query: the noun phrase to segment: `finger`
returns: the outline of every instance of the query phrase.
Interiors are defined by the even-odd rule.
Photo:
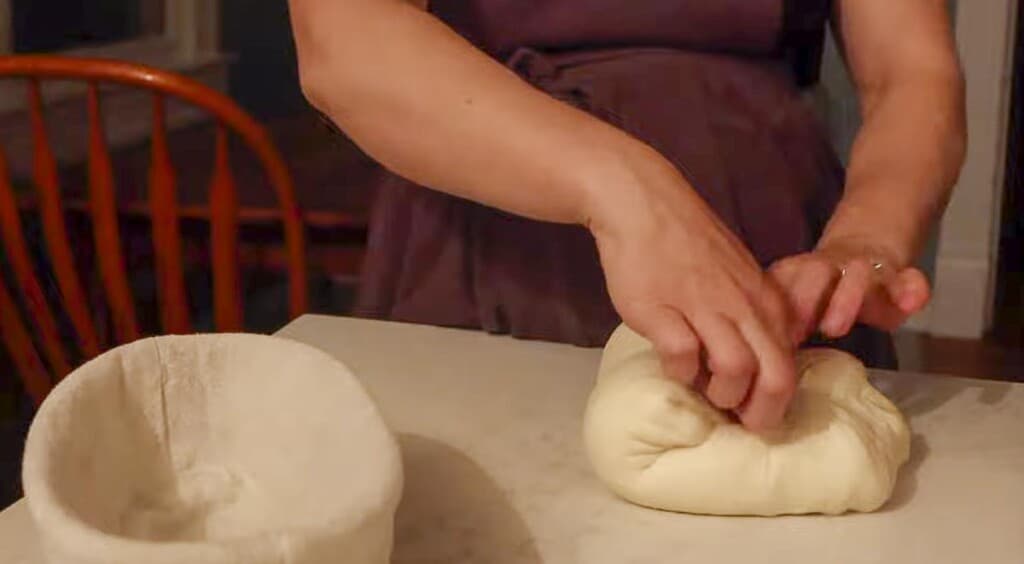
[[[783,259],[774,263],[769,267],[768,272],[782,287],[789,287],[800,270],[801,257],[790,257],[792,258]]]
[[[792,304],[791,299],[786,290],[779,286],[776,280],[770,277],[766,277],[761,291],[756,300],[756,312],[770,334],[784,347],[793,347],[796,343],[797,323]]]
[[[789,313],[787,331],[789,338],[794,343],[799,342],[802,331],[801,322],[795,311],[795,303],[792,290],[799,275],[799,265],[796,260],[785,260],[773,265],[768,271],[768,279],[774,282],[776,286],[785,298]]]
[[[661,359],[662,367],[666,377],[678,381],[687,386],[692,386],[698,375],[700,366],[699,356],[700,352],[700,341],[680,312],[664,306],[656,306],[629,312],[623,312],[623,321],[629,326],[649,340]]]
[[[771,268],[769,279],[775,282],[784,299],[789,344],[797,346],[808,338],[820,320],[832,290],[839,276],[839,271],[831,262],[812,254],[804,254],[792,259],[784,259]]]
[[[758,360],[759,368],[749,395],[743,404],[737,409],[741,422],[748,428],[754,430],[765,430],[778,426],[782,421],[796,388],[796,373],[793,356],[790,351],[779,347],[755,319],[741,324],[740,329],[747,342],[752,348]]]
[[[790,325],[797,327],[796,332],[792,337],[794,344],[798,344],[804,341],[814,330],[822,316],[839,278],[839,271],[835,266],[824,260],[809,260],[805,264],[800,274],[792,283],[789,289],[789,294],[793,309],[793,315],[796,321]]]
[[[902,311],[908,315],[912,315],[923,309],[930,299],[931,295],[930,287],[927,277],[918,268],[908,268],[899,272],[887,286],[891,301]]]
[[[707,389],[711,379],[711,375],[708,369],[707,349],[701,345],[699,357],[697,373],[693,381],[689,383],[690,388],[702,395],[707,398]]]
[[[920,311],[931,297],[927,279],[919,270],[911,268],[903,270],[889,280],[880,288],[867,296],[859,320],[871,326],[885,330],[894,330],[904,323],[908,317]]]
[[[704,393],[708,400],[719,409],[729,410],[738,407],[747,396],[757,368],[757,361],[753,352],[733,323],[721,315],[709,315],[695,320],[695,328],[707,352],[708,373],[710,377]]]
[[[825,335],[832,338],[837,338],[847,334],[860,314],[865,297],[874,282],[875,271],[866,260],[854,260],[847,263],[832,295],[821,323],[820,328]]]

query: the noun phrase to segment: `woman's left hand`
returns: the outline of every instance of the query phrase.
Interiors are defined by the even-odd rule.
[[[856,321],[887,331],[894,330],[925,306],[930,298],[930,288],[926,276],[917,268],[898,265],[883,252],[864,244],[844,242],[821,245],[813,251],[781,259],[770,267],[769,274],[780,287],[791,303],[791,320],[790,335],[795,345],[801,343],[818,330],[828,338],[838,338],[848,334]]]

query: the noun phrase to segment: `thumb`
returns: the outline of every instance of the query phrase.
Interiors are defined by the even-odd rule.
[[[927,304],[931,297],[930,286],[925,275],[918,268],[908,268],[903,270],[886,285],[886,289],[891,301],[906,315],[912,315],[920,311]]]
[[[888,279],[866,297],[860,316],[861,321],[871,326],[888,331],[894,330],[904,323],[908,317],[917,313],[925,306],[930,298],[930,289],[927,279],[921,271],[915,268],[907,268]]]

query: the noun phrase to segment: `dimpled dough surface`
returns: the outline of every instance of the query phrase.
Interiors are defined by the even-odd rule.
[[[782,426],[762,436],[748,431],[712,407],[700,395],[663,376],[658,358],[649,342],[623,325],[615,331],[604,350],[597,381],[588,402],[583,422],[585,447],[596,474],[616,494],[634,503],[658,509],[699,514],[772,516],[786,514],[868,512],[880,508],[892,493],[899,468],[909,457],[910,431],[899,410],[868,382],[866,370],[856,358],[833,349],[812,349],[798,353],[799,388]]]

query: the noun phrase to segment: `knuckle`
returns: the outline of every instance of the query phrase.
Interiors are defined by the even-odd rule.
[[[717,387],[709,389],[707,397],[712,404],[721,409],[731,410],[740,406],[744,399],[747,391],[746,387],[735,386],[729,389],[722,389]]]
[[[770,378],[763,380],[760,384],[760,393],[766,398],[775,401],[781,401],[786,400],[794,394],[796,386],[795,380],[790,378]]]
[[[787,318],[788,310],[787,303],[779,294],[772,292],[766,294],[764,301],[764,308],[767,315],[774,320],[781,320]]]
[[[817,257],[809,266],[808,268],[810,275],[817,277],[830,278],[838,275],[841,269],[833,262],[823,257]]]
[[[757,315],[754,303],[757,295],[756,289],[748,295],[739,295],[729,301],[730,306],[727,313],[723,312],[723,316],[737,325],[740,326],[745,323],[756,319]]]
[[[855,257],[850,259],[846,263],[845,268],[849,271],[853,270],[859,272],[866,272],[871,269],[871,265],[870,261],[863,257]]]
[[[715,374],[737,379],[751,376],[757,370],[757,363],[751,352],[740,349],[731,350],[727,353],[713,356],[709,361],[709,369]]]
[[[699,351],[699,344],[694,336],[682,334],[675,334],[661,339],[655,343],[655,349],[660,355],[671,358],[675,358],[695,356]]]
[[[788,273],[800,268],[803,259],[798,257],[788,257],[780,260],[772,264],[768,271],[775,273],[780,274]]]

